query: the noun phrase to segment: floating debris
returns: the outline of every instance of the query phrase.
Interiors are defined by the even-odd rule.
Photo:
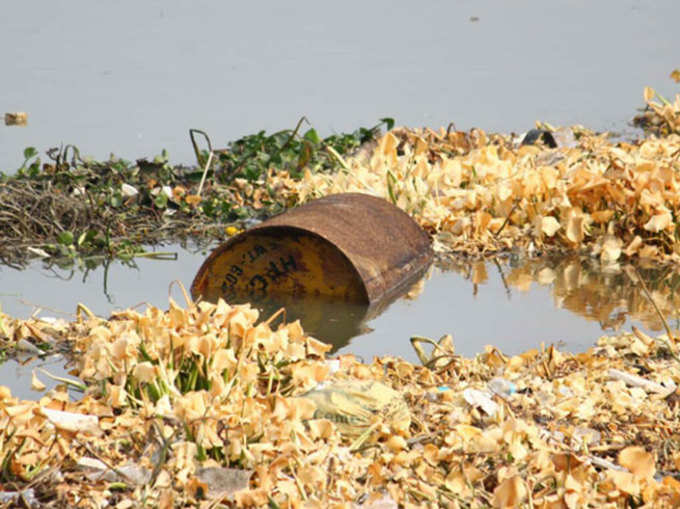
[[[650,87],[645,87],[644,94],[644,98],[647,106],[643,112],[633,118],[633,124],[643,129],[645,132],[659,136],[664,136],[675,133],[680,135],[680,94],[676,95],[675,99],[672,103]],[[670,76],[675,80],[679,70],[675,70]]]
[[[6,126],[26,126],[28,119],[28,114],[25,112],[15,112],[11,113],[5,113],[4,120]]]
[[[233,297],[255,298],[272,295],[290,295],[300,299],[328,297],[339,302],[352,302],[380,306],[404,292],[421,277],[431,263],[432,253],[428,236],[411,217],[387,201],[364,194],[346,193],[325,197],[276,216],[223,243],[211,253],[199,269],[191,288],[193,297],[214,300],[221,297],[231,301]]]

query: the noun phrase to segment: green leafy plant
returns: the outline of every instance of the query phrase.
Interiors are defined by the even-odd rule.
[[[257,181],[271,168],[288,171],[293,178],[299,178],[305,168],[311,171],[332,171],[338,168],[337,155],[343,156],[357,149],[363,144],[375,140],[379,135],[383,126],[388,130],[394,126],[394,119],[384,118],[376,125],[369,128],[361,127],[351,133],[334,134],[322,139],[313,127],[300,135],[300,128],[307,118],[303,117],[294,129],[283,130],[269,135],[263,130],[255,134],[245,136],[228,144],[227,148],[213,151],[217,154],[216,176],[219,182],[228,183],[235,178],[240,177],[252,181]],[[192,130],[191,134],[199,165],[205,165],[212,147],[209,139],[203,131]],[[198,151],[194,133],[202,133],[208,144],[208,151]]]
[[[287,205],[263,179],[272,170],[287,172],[293,178],[299,178],[308,170],[312,172],[333,172],[344,165],[343,157],[364,144],[376,139],[382,128],[392,129],[395,120],[386,117],[373,127],[361,127],[350,133],[334,134],[322,139],[314,127],[301,131],[306,119],[302,118],[295,127],[270,134],[261,131],[230,142],[225,150],[214,150],[209,137],[203,131],[192,129],[190,133],[199,166],[172,165],[165,150],[153,158],[130,161],[112,155],[108,160],[98,161],[83,157],[75,145],[67,145],[47,150],[47,160],[42,160],[34,147],[25,148],[23,165],[12,175],[0,174],[0,198],[4,214],[0,214],[0,262],[25,264],[31,255],[59,258],[61,265],[95,257],[129,260],[134,257],[148,255],[142,245],[176,241],[190,237],[198,240],[223,237],[225,226],[249,218],[261,218],[282,211]],[[209,150],[199,151],[196,134],[204,135]],[[207,179],[210,167],[214,165],[214,173]],[[237,178],[246,180],[245,186]]]

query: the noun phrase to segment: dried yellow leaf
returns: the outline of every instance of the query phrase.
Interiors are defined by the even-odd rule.
[[[644,89],[643,97],[644,97],[645,102],[649,102],[655,97],[656,93],[654,89],[650,87],[646,86]]]
[[[620,465],[628,469],[636,476],[647,479],[652,479],[656,471],[655,466],[655,460],[654,456],[646,451],[643,447],[637,446],[629,446],[619,452],[618,459]]]
[[[257,507],[266,505],[268,503],[269,497],[267,490],[260,488],[251,489],[241,490],[235,493],[234,494],[234,498],[238,507]]]
[[[650,219],[643,227],[645,230],[653,232],[658,232],[667,228],[672,225],[672,214],[668,211],[664,211],[651,217]]]
[[[594,222],[601,224],[607,223],[611,219],[615,211],[607,209],[608,210],[601,210],[593,212],[591,216]]]
[[[478,438],[483,433],[480,429],[474,426],[461,424],[455,426],[455,432],[462,438],[467,441]]]
[[[311,437],[314,439],[318,439],[320,438],[325,439],[329,438],[332,434],[335,428],[333,422],[327,419],[311,419],[305,422],[309,428]]]
[[[31,384],[31,388],[32,390],[40,392],[45,390],[46,388],[45,384],[40,381],[37,376],[35,370],[32,373]]]
[[[546,216],[541,219],[541,229],[542,233],[550,237],[552,237],[561,227],[560,223],[552,216]]]
[[[501,509],[518,507],[523,503],[527,496],[527,492],[524,481],[518,476],[514,476],[503,481],[495,488],[493,495],[493,506]]]
[[[385,444],[390,451],[395,453],[406,449],[407,445],[406,440],[402,437],[398,435],[391,435],[388,439]]]
[[[139,381],[144,383],[148,383],[154,381],[157,375],[156,368],[151,362],[146,361],[136,365],[133,370],[133,376]]]
[[[637,234],[630,242],[628,246],[623,251],[626,256],[631,256],[637,252],[643,244],[642,238]]]
[[[640,492],[640,487],[639,483],[632,473],[623,471],[613,470],[609,470],[607,473],[607,478],[612,481],[617,490],[633,496],[638,496]]]
[[[11,392],[10,388],[4,385],[0,385],[0,401],[2,401],[6,399],[11,398]]]
[[[600,258],[603,264],[608,264],[616,262],[619,258],[621,254],[621,249],[622,241],[618,238],[608,234],[605,238],[600,254]]]
[[[573,207],[566,212],[566,236],[573,244],[579,244],[583,240],[589,220],[589,216],[583,212],[579,207]]]

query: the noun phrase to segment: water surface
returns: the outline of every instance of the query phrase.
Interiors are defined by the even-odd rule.
[[[520,260],[515,258],[476,262],[454,261],[434,265],[426,277],[414,286],[407,296],[397,299],[378,315],[372,309],[316,299],[298,302],[272,300],[259,305],[264,320],[285,305],[288,321],[299,318],[308,332],[334,345],[334,351],[355,353],[369,360],[376,355],[397,355],[415,362],[417,358],[408,340],[414,334],[436,339],[445,334],[453,334],[458,353],[469,356],[482,352],[485,345],[494,345],[510,355],[546,344],[556,344],[571,352],[585,351],[602,335],[630,329],[633,324],[651,333],[660,333],[664,326],[637,280],[634,272],[638,269],[671,327],[676,327],[680,305],[680,272],[668,268],[613,265],[602,267],[596,259],[573,257]],[[2,267],[0,275],[14,293],[0,293],[1,308],[11,316],[73,316],[78,302],[84,302],[94,313],[106,317],[114,310],[132,306],[142,309],[149,304],[166,310],[169,295],[182,305],[184,300],[178,286],[169,284],[177,280],[188,289],[207,252],[201,249],[191,251],[174,246],[178,256],[177,262],[136,259],[137,269],[132,269],[118,262],[91,270],[85,278],[83,272],[43,267],[37,262],[24,272]]]
[[[459,129],[478,127],[488,130],[523,132],[538,119],[561,125],[578,123],[602,130],[622,130],[641,104],[643,87],[649,84],[668,96],[678,91],[668,75],[678,64],[680,1],[606,0],[517,0],[504,3],[492,0],[432,1],[423,6],[412,1],[274,2],[184,2],[177,0],[94,2],[90,0],[57,0],[49,2],[24,1],[6,4],[0,22],[2,77],[0,81],[0,113],[25,110],[30,115],[27,128],[0,126],[0,171],[12,171],[20,165],[22,148],[31,145],[42,151],[61,143],[78,145],[83,153],[102,158],[113,152],[128,159],[154,155],[167,148],[173,162],[193,162],[187,131],[192,127],[206,130],[218,146],[247,133],[292,128],[303,114],[324,134],[372,125],[381,117],[392,116],[403,125],[439,127],[453,121]]]

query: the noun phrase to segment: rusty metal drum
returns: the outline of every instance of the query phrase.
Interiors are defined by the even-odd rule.
[[[385,200],[361,193],[344,193],[324,197],[273,217],[226,241],[216,248],[200,267],[191,287],[192,296],[212,300],[248,296],[259,297],[281,295],[301,298],[322,297],[372,305],[401,293],[426,270],[433,258],[429,237],[409,215]]]

